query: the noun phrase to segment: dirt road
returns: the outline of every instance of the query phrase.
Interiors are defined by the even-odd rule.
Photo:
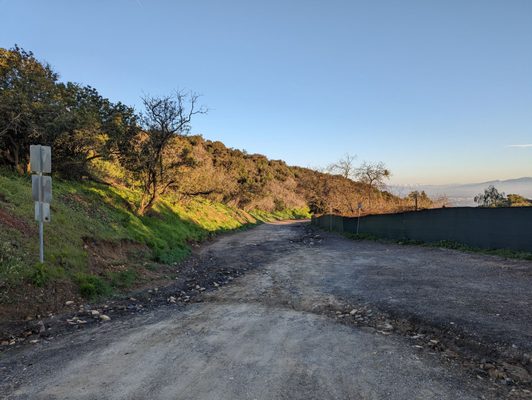
[[[10,399],[388,399],[466,399],[531,398],[529,369],[532,350],[532,263],[430,248],[353,241],[331,234],[313,231],[306,222],[285,224],[265,224],[251,230],[224,236],[200,249],[196,255],[198,260],[213,266],[239,268],[246,273],[226,284],[216,282],[212,290],[200,291],[192,304],[173,304],[158,307],[149,312],[116,319],[77,332],[5,352],[0,357],[0,393]]]

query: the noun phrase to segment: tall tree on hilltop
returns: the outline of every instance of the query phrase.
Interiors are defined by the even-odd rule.
[[[59,111],[59,104],[60,98],[56,84],[58,76],[48,64],[40,63],[32,54],[16,46],[10,50],[0,48],[0,161],[13,167],[21,174],[29,169],[29,144],[42,142],[47,128]]]
[[[28,171],[29,163],[29,145],[34,144],[44,144],[52,147],[55,171],[68,178],[79,178],[90,175],[88,166],[91,160],[98,158],[107,158],[116,153],[120,143],[125,143],[137,130],[137,118],[133,109],[120,103],[113,103],[100,95],[96,89],[70,82],[64,83],[58,81],[58,76],[49,65],[38,61],[33,54],[15,46],[12,50],[0,49],[0,164],[9,165],[21,173]]]
[[[346,153],[343,158],[332,164],[327,168],[330,172],[339,174],[347,179],[354,179],[356,175],[356,170],[354,162],[356,160],[356,156],[351,155]]]
[[[121,146],[125,146],[138,131],[138,118],[133,109],[120,103],[115,104],[104,98],[93,88],[89,86],[81,86],[70,82],[61,87],[63,106],[61,112],[48,130],[49,141],[53,147],[56,170],[66,177],[75,178],[90,176],[89,163],[93,160],[101,158],[109,159],[117,155]]]

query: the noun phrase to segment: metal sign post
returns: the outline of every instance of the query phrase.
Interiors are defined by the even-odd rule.
[[[360,215],[361,214],[362,204],[360,201],[358,204],[358,215],[357,222],[356,233],[358,236],[359,232]]]
[[[32,176],[32,196],[35,203],[35,218],[39,223],[39,259],[42,264],[44,261],[44,222],[50,222],[50,205],[52,198],[52,178],[49,176],[44,176],[43,173],[51,173],[51,150],[50,146],[30,145],[30,167],[32,172],[38,173]]]

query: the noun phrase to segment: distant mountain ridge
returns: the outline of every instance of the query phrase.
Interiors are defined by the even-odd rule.
[[[431,197],[447,196],[452,206],[474,206],[474,197],[478,194],[483,192],[488,186],[493,185],[500,192],[507,194],[519,194],[527,198],[532,198],[532,177],[522,177],[505,180],[495,180],[477,183],[459,184],[433,185],[393,185],[389,187],[392,193],[403,196],[414,190],[425,191]]]

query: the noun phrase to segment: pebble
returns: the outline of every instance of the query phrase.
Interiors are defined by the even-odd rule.
[[[503,363],[504,368],[511,374],[518,378],[520,380],[525,382],[530,380],[531,379],[530,375],[526,369],[520,366],[506,363]]]
[[[97,310],[91,310],[90,313],[92,316],[99,316],[100,314],[101,313]]]
[[[392,325],[389,323],[385,323],[382,327],[382,329],[387,330],[393,330],[393,325]]]
[[[504,379],[506,378],[506,374],[503,372],[497,369],[493,368],[494,369],[489,369],[488,374],[494,379]]]
[[[70,300],[71,301],[66,301],[65,304],[67,306],[74,304],[74,301]]]
[[[176,303],[176,298],[173,296],[171,296],[166,300],[170,303]]]
[[[100,316],[100,320],[104,321],[108,321],[112,319],[108,316],[103,314],[101,315]]]
[[[357,309],[352,309],[349,314],[351,315],[355,315],[358,311]]]

